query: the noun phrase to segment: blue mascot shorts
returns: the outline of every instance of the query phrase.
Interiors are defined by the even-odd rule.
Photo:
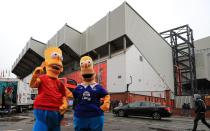
[[[34,113],[36,120],[35,125],[34,123],[33,131],[60,131],[60,123],[63,118],[63,117],[59,112],[55,111],[42,110],[38,109],[34,109]]]
[[[103,130],[104,120],[104,116],[93,117],[87,118],[79,118],[75,116],[74,115],[74,120],[73,118],[74,123],[74,127],[75,131],[101,131]]]

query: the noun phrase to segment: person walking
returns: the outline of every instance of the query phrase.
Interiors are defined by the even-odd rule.
[[[186,103],[183,103],[182,108],[182,113],[184,117],[186,114]]]
[[[206,106],[203,100],[202,100],[200,95],[196,94],[194,95],[195,101],[195,109],[196,117],[195,115],[193,130],[191,131],[196,131],[199,119],[200,120],[201,120],[204,125],[206,125],[210,130],[210,125],[207,123],[205,118]]]
[[[118,104],[119,108],[121,106],[123,106],[123,104],[121,100],[120,100]]]
[[[191,116],[190,115],[190,109],[191,111],[190,103],[188,103],[186,107],[187,112],[186,110],[187,117]]]

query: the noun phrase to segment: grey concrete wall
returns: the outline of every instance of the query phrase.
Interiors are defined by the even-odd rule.
[[[166,90],[166,86],[165,84],[159,76],[153,69],[149,63],[147,61],[142,55],[136,47],[134,45],[130,47],[129,48],[126,52],[126,83],[130,83],[130,76],[132,76],[132,83],[129,87],[129,91],[134,91],[144,93],[146,93],[142,91],[160,91],[164,92],[165,88]],[[139,58],[141,57],[142,59]],[[144,95],[143,93],[142,95]]]
[[[210,81],[210,36],[208,37],[206,37],[202,39],[197,40],[194,42],[195,48],[195,55],[196,71],[197,79],[206,79]]]
[[[81,40],[81,54],[85,54],[87,52],[97,48],[107,43],[108,42],[120,37],[121,36],[125,34],[125,8],[124,3],[117,8],[109,13],[108,14],[93,25],[91,27],[87,28],[87,30],[83,32]]]
[[[58,47],[65,43],[67,45],[72,49],[75,53],[80,54],[81,43],[80,42],[81,37],[81,33],[79,32],[67,25],[64,25],[48,42],[48,46],[58,46]]]
[[[45,48],[46,50],[46,44],[40,42],[32,39],[29,41],[29,46],[28,44],[29,47],[27,48],[30,48],[38,54],[43,57],[44,57],[44,53],[43,55]]]
[[[126,30],[126,34],[136,46],[140,52],[148,62],[151,66],[165,83],[168,87],[166,88],[170,88],[173,92],[174,88],[173,67],[172,54],[172,50],[170,46],[168,44],[151,26],[139,15],[128,5],[126,3],[125,8],[126,8],[125,13],[126,17],[125,18]]]
[[[113,57],[112,58],[107,60],[107,89],[108,91],[113,93],[114,92],[122,92],[126,91],[126,70],[125,65],[126,67],[125,60],[126,62],[125,58],[125,54],[119,54],[121,55],[117,55]]]
[[[44,54],[43,53],[46,47],[46,44],[43,43],[35,40],[32,38],[30,38],[30,39],[26,44],[25,46],[22,50],[18,57],[15,61],[12,66],[12,69],[14,69],[14,68],[17,64],[22,58],[29,49],[31,49],[41,56],[44,57]]]
[[[210,36],[197,40],[194,42],[195,48],[197,50],[210,48]]]

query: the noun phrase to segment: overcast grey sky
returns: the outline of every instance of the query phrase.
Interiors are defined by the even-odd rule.
[[[113,10],[124,2],[124,0],[0,0],[0,62],[1,60],[0,69],[1,72],[4,69],[11,69],[12,65],[26,44],[26,43],[31,37],[45,43],[66,23],[81,32],[85,31],[88,27],[92,25],[107,14],[108,12]],[[210,36],[210,0],[126,0],[156,31],[160,32],[183,25],[188,24],[192,28],[194,32],[194,36],[195,40],[209,36]]]

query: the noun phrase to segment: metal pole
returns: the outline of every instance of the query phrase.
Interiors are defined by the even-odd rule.
[[[123,49],[125,53],[126,49],[126,45],[127,43],[126,38],[127,37],[123,36]]]
[[[112,44],[108,43],[108,55],[110,59],[111,57],[111,45]]]
[[[100,80],[101,76],[100,67],[100,61],[98,64],[98,83],[101,84],[101,78]],[[100,59],[100,54],[97,54],[98,58],[98,62]]]

